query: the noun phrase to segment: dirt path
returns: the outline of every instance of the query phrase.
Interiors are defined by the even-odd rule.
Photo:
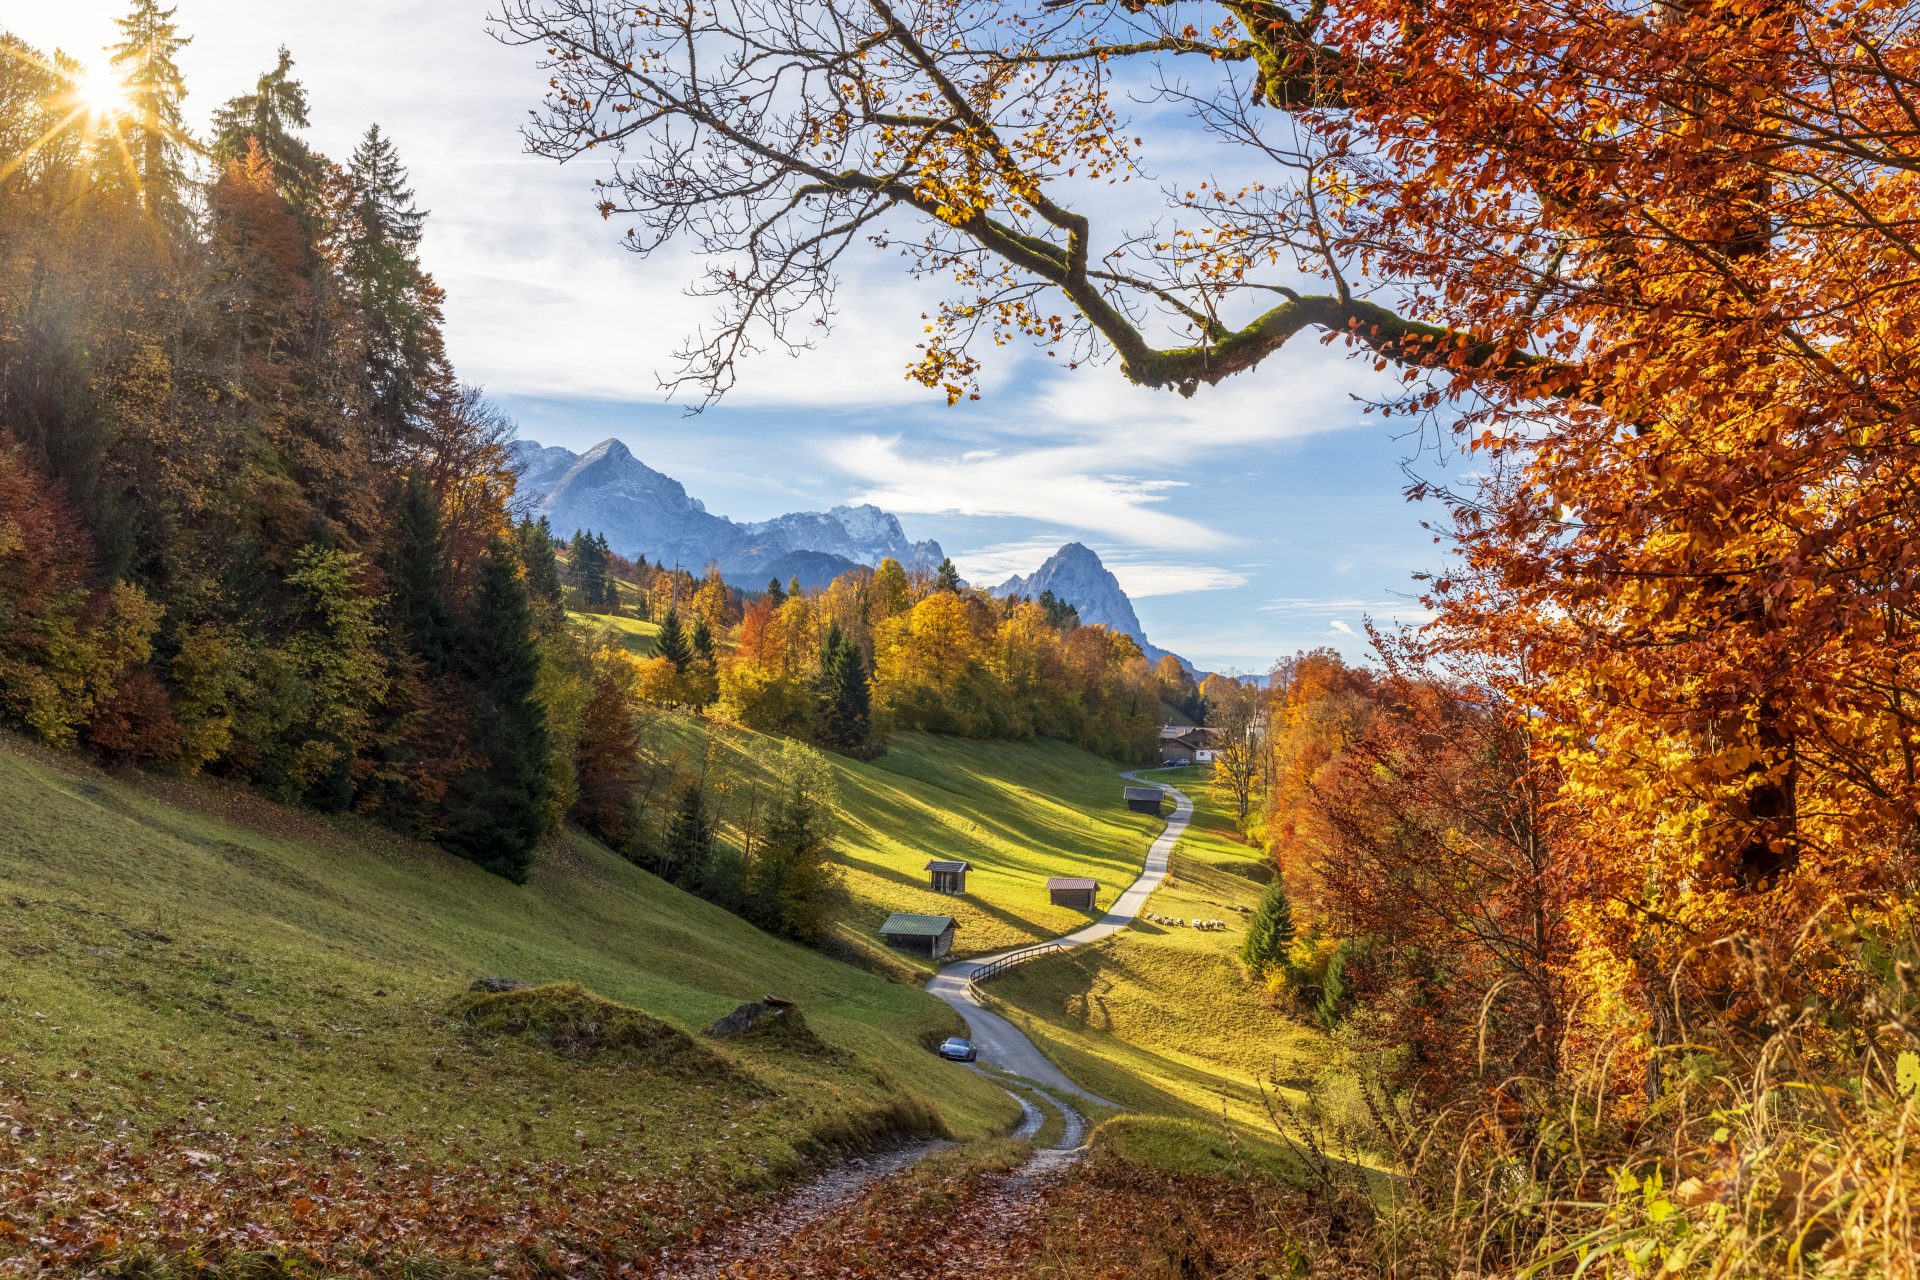
[[[973,981],[976,974],[996,961],[1053,946],[1074,948],[1105,938],[1133,923],[1149,897],[1164,881],[1173,848],[1188,826],[1193,809],[1189,798],[1176,789],[1158,782],[1147,782],[1130,772],[1120,775],[1133,782],[1158,786],[1175,800],[1175,809],[1164,830],[1151,844],[1140,875],[1098,920],[1045,944],[1017,948],[950,964],[939,971],[927,984],[927,991],[954,1009],[966,1021],[982,1062],[1023,1078],[1053,1092],[1108,1107],[1117,1105],[1084,1089],[1059,1069],[1013,1023],[984,1007]]]
[[[877,1238],[863,1216],[905,1187],[916,1164],[955,1143],[924,1140],[831,1168],[766,1207],[685,1248],[665,1250],[655,1258],[653,1275],[663,1280],[729,1280],[833,1273],[818,1270],[841,1250],[861,1252],[863,1271],[890,1246],[886,1234]],[[1021,948],[946,966],[928,984],[927,989],[966,1019],[982,1062],[1009,1074],[1063,1117],[1062,1135],[1011,1171],[982,1181],[943,1223],[955,1276],[996,1260],[997,1242],[1008,1240],[1032,1220],[1045,1193],[1084,1152],[1089,1125],[1070,1099],[1114,1106],[1071,1080],[1011,1023],[982,1006],[970,980],[991,961],[1032,948]],[[1130,924],[1165,877],[1172,849],[1187,827],[1192,811],[1190,800],[1175,788],[1156,783],[1175,800],[1175,811],[1149,849],[1140,875],[1099,919],[1055,941],[1074,948],[1107,937]],[[1043,1106],[1010,1089],[1023,1114],[1011,1136],[1029,1140],[1045,1126]]]

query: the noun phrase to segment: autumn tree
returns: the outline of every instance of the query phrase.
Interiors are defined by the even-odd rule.
[[[1247,681],[1235,677],[1212,674],[1202,683],[1199,693],[1205,704],[1208,741],[1214,756],[1209,786],[1228,802],[1243,832],[1247,827],[1262,779],[1264,725],[1260,692]]]

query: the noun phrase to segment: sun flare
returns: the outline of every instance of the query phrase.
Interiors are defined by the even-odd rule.
[[[73,97],[76,105],[90,116],[102,119],[113,119],[124,115],[130,110],[130,100],[126,83],[109,67],[85,67],[75,78],[73,84]]]

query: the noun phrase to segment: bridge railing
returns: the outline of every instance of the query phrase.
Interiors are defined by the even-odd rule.
[[[1066,946],[1056,941],[1051,941],[1038,944],[1003,955],[973,972],[968,980],[970,986],[976,986],[1017,966],[1046,955],[1067,950]]]

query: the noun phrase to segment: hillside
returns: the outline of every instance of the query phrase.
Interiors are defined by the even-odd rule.
[[[973,955],[1055,936],[1087,922],[1089,913],[1051,905],[1044,884],[1050,876],[1091,876],[1101,883],[1096,905],[1103,910],[1135,877],[1160,820],[1125,810],[1117,764],[1067,744],[1050,741],[977,740],[903,731],[892,736],[886,753],[870,763],[828,754],[839,790],[838,848],[847,896],[835,922],[839,941],[880,967],[931,970],[925,959],[880,948],[875,930],[893,910],[953,915],[958,923],[954,955]],[[764,762],[775,738],[693,717],[667,717],[668,745],[686,770],[696,770],[712,744],[711,764],[732,794],[721,811],[736,820],[747,791],[772,781]],[[924,867],[932,859],[964,859],[973,865],[964,897],[934,893]]]
[[[1192,826],[1175,850],[1166,884],[1148,901],[1148,912],[1177,919],[1224,919],[1229,927],[1219,933],[1140,920],[1123,932],[1078,951],[1034,961],[996,979],[984,989],[994,1003],[1076,1080],[1140,1113],[1108,1122],[1101,1139],[1153,1164],[1207,1169],[1221,1166],[1229,1154],[1221,1119],[1229,1120],[1236,1140],[1271,1157],[1283,1152],[1261,1092],[1275,1089],[1293,1107],[1309,1103],[1309,1089],[1328,1083],[1333,1058],[1325,1036],[1264,1003],[1259,987],[1244,980],[1238,956],[1249,910],[1257,904],[1269,870],[1264,858],[1237,838],[1231,819],[1205,790],[1205,771],[1188,768],[1149,773],[1180,787],[1196,804]]]
[[[207,1146],[234,1134],[461,1164],[473,1150],[525,1160],[576,1158],[587,1150],[633,1177],[671,1174],[710,1202],[732,1188],[765,1186],[830,1142],[905,1126],[979,1136],[1012,1123],[1014,1104],[983,1078],[935,1059],[924,1044],[958,1028],[948,1011],[921,993],[769,936],[633,867],[574,833],[545,844],[524,889],[359,821],[283,809],[226,784],[117,777],[0,737],[0,947],[9,956],[0,1013],[0,1099],[18,1117],[86,1116],[85,1134],[104,1124],[124,1141]],[[534,982],[568,980],[669,1023],[653,1055],[581,1050],[575,1040],[492,1034],[459,1018],[453,1005],[475,979],[495,974]],[[711,1019],[769,991],[796,1001],[823,1044],[808,1050],[699,1036]],[[600,1024],[653,1019],[600,1008]]]

